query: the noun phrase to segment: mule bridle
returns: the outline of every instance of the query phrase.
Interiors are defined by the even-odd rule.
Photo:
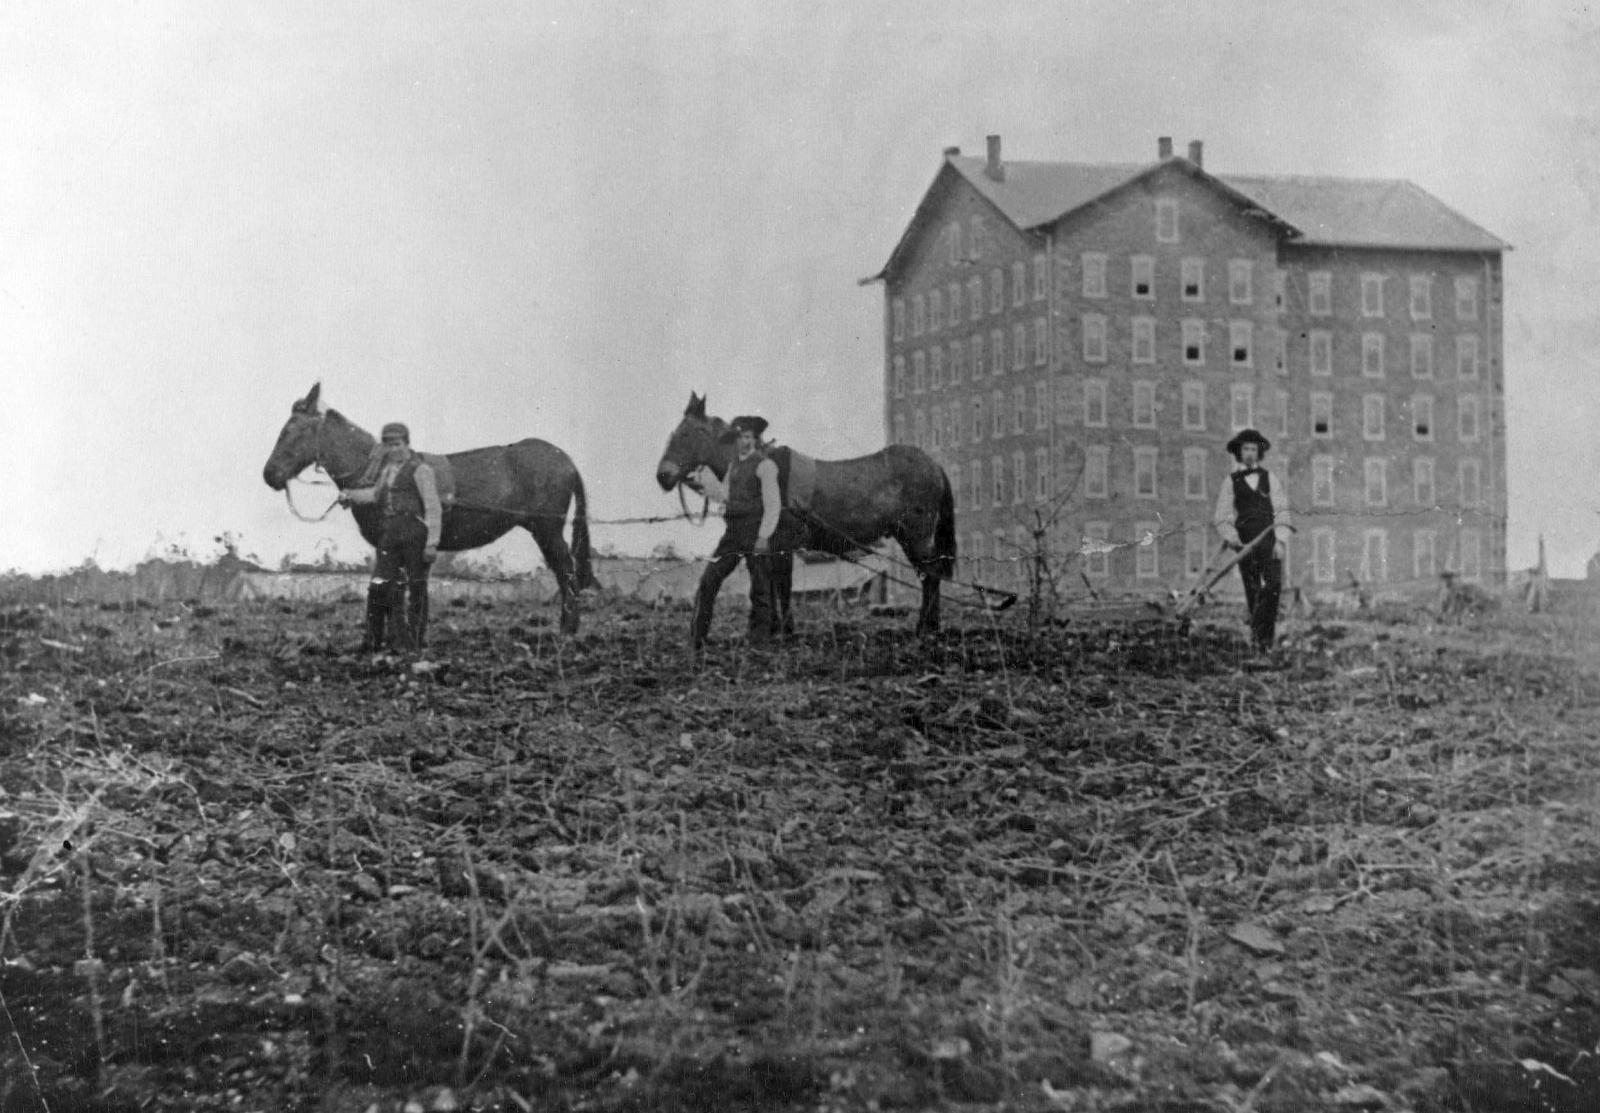
[[[328,415],[326,411],[318,413],[313,438],[313,454],[309,466],[314,466],[327,475],[334,486],[343,491],[345,482],[359,475],[361,468],[341,475],[333,473],[323,461],[323,432]],[[340,505],[338,497],[319,515],[310,517],[300,512],[294,503],[291,485],[298,480],[298,473],[286,479],[284,489],[287,503],[293,514],[300,520],[313,523],[323,521]],[[322,481],[307,482],[307,485],[328,485]]]

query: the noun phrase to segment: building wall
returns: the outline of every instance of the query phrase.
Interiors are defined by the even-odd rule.
[[[1503,578],[1505,557],[1500,277],[1498,256],[1298,247],[1175,164],[1063,220],[1043,235],[1019,233],[952,170],[935,183],[903,265],[887,287],[885,409],[888,439],[920,444],[945,466],[957,486],[958,531],[965,575],[1022,586],[1041,541],[1077,590],[1079,569],[1097,586],[1139,591],[1187,586],[1217,549],[1209,524],[1217,493],[1232,462],[1223,447],[1236,429],[1253,424],[1274,442],[1267,462],[1297,515],[1286,578],[1311,590],[1360,579],[1397,584],[1451,567],[1476,578]],[[1109,548],[1068,567],[1061,559],[1090,536],[1106,537]],[[1477,346],[1477,378],[1457,374],[1456,338]],[[1411,372],[1412,336],[1433,347],[1432,376]],[[1158,235],[1158,201],[1176,203],[1176,240]],[[1474,282],[1474,316],[1456,316],[1456,279]],[[1312,430],[1313,394],[1328,396],[1331,421],[1326,433]],[[1432,459],[1433,499],[1413,482],[1417,459]],[[1368,462],[1384,472],[1383,499],[1368,504]],[[1380,314],[1361,302],[1364,275],[1382,289]],[[1478,495],[1462,506],[1462,461],[1477,477]],[[1204,275],[1199,297],[1182,290],[1186,262]],[[1329,305],[1312,307],[1313,275],[1326,276]],[[1315,334],[1332,357],[1326,371],[1310,366]],[[1476,436],[1462,437],[1461,406],[1476,407]],[[1412,277],[1427,281],[1429,305],[1411,305]],[[1382,373],[1363,357],[1364,344],[1382,344]],[[1136,258],[1148,269],[1149,291],[1135,290]],[[1430,397],[1433,412],[1425,438],[1415,428]],[[983,301],[974,316],[972,277],[982,281]],[[982,374],[974,375],[973,339],[981,340]],[[1331,492],[1317,478],[1331,471]],[[1185,345],[1200,338],[1198,358]]]

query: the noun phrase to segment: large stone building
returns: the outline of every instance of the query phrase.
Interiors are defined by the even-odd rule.
[[[1161,138],[1155,162],[1141,166],[1003,161],[999,136],[990,136],[986,157],[965,157],[952,147],[878,279],[885,284],[885,415],[890,441],[922,445],[943,464],[956,487],[959,538],[968,575],[1018,576],[1043,547],[1056,570],[1118,589],[1157,590],[1191,582],[1217,550],[1209,519],[1231,460],[1222,448],[1235,430],[1254,425],[1274,441],[1267,462],[1292,505],[1296,526],[1285,581],[1310,590],[1348,584],[1351,573],[1376,589],[1435,583],[1441,571],[1498,582],[1506,568],[1502,337],[1502,242],[1408,181],[1210,174],[1197,141],[1182,158]]]

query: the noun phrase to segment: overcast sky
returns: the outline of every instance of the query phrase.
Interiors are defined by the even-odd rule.
[[[261,558],[366,553],[346,513],[302,524],[259,474],[292,402],[320,379],[325,400],[368,429],[403,418],[417,447],[444,452],[539,435],[566,448],[584,472],[595,520],[670,513],[677,505],[653,483],[654,464],[692,389],[708,393],[713,413],[763,412],[778,439],[826,457],[881,447],[881,286],[857,286],[882,266],[950,144],[976,154],[998,132],[1011,159],[1151,162],[1158,135],[1204,140],[1208,171],[1408,178],[1515,247],[1505,258],[1510,565],[1530,566],[1543,533],[1556,575],[1577,575],[1600,543],[1600,451],[1600,14],[1583,2],[1088,2],[568,3],[101,3],[71,7],[7,0],[0,13],[0,378],[7,386],[0,416],[8,483],[0,569],[59,570],[91,558],[115,568],[177,545],[206,556],[224,531]],[[596,540],[638,554],[671,537],[688,551],[708,551],[717,530],[597,525]],[[533,543],[523,535],[496,550],[509,566],[533,563]],[[319,512],[326,489],[300,487],[301,506]]]

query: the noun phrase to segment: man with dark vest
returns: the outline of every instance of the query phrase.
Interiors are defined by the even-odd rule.
[[[340,494],[341,504],[375,504],[382,512],[379,544],[368,594],[363,651],[376,652],[384,648],[423,649],[428,618],[428,575],[437,556],[442,526],[442,507],[433,468],[410,448],[408,427],[396,421],[382,426],[380,451],[359,483],[366,483]]]
[[[740,415],[731,422],[729,436],[736,437],[736,454],[718,490],[705,474],[697,478],[714,495],[721,493],[725,498],[725,532],[712,555],[699,583],[691,625],[691,644],[696,651],[704,647],[710,627],[715,601],[722,584],[744,558],[750,581],[749,645],[768,645],[773,635],[772,539],[779,522],[781,503],[778,467],[760,448],[760,436],[768,424],[764,418]]]
[[[1213,522],[1225,544],[1237,552],[1267,534],[1239,560],[1238,567],[1244,587],[1253,643],[1258,652],[1268,652],[1273,646],[1281,591],[1285,543],[1274,530],[1274,525],[1289,526],[1289,509],[1285,491],[1275,493],[1269,471],[1259,464],[1271,444],[1259,431],[1247,428],[1235,435],[1225,446],[1237,463],[1223,483],[1216,504]]]

